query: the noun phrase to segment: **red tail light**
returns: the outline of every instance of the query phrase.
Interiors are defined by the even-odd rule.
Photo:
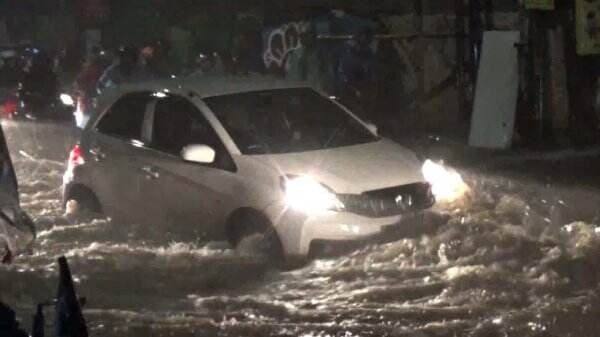
[[[3,117],[6,118],[13,118],[16,112],[17,108],[17,102],[16,98],[11,97],[4,102],[4,113]]]
[[[69,155],[69,158],[68,163],[71,168],[81,165],[85,163],[83,156],[83,153],[80,146],[79,145],[75,145],[71,151]]]

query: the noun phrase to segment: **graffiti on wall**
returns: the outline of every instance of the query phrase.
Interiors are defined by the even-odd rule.
[[[267,69],[275,68],[280,69],[284,68],[289,54],[301,46],[300,37],[301,33],[305,30],[308,24],[305,22],[291,22],[278,27],[267,33],[265,40],[265,46],[263,56],[264,63]]]

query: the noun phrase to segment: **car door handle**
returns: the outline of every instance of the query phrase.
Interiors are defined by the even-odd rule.
[[[95,160],[96,161],[100,161],[104,159],[105,159],[106,155],[105,154],[101,149],[101,148],[97,146],[90,148],[89,152],[93,157]]]
[[[158,171],[155,167],[149,166],[144,166],[139,169],[145,174],[146,179],[157,179],[161,176],[160,175]]]

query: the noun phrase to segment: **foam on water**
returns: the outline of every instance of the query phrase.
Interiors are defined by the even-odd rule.
[[[250,254],[240,254],[223,243],[172,242],[145,236],[143,227],[127,224],[114,224],[106,220],[77,221],[65,215],[60,198],[61,177],[64,166],[60,161],[37,158],[33,155],[14,155],[24,206],[39,226],[39,238],[33,254],[18,257],[14,265],[0,267],[0,298],[16,306],[25,320],[32,313],[34,304],[48,299],[56,289],[55,258],[63,254],[68,255],[80,294],[89,298],[85,313],[93,336],[482,336],[596,336],[600,306],[598,286],[600,279],[600,233],[592,211],[584,205],[600,202],[598,193],[560,190],[521,181],[469,174],[466,180],[472,188],[471,195],[462,202],[436,209],[435,225],[420,234],[391,243],[368,246],[338,258],[314,260],[302,269],[284,272],[273,270]]]

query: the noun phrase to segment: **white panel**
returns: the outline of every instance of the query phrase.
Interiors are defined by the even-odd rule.
[[[486,31],[484,35],[472,117],[469,145],[478,147],[504,149],[511,145],[513,133],[519,81],[518,74],[518,55],[515,43],[519,42],[519,31]]]

